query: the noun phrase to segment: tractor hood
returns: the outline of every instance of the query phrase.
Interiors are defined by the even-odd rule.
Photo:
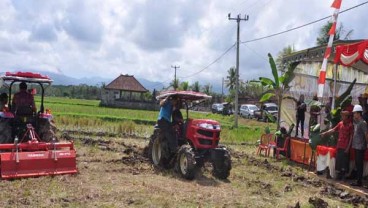
[[[217,121],[209,119],[190,119],[191,121],[190,123],[193,125],[199,126],[199,127],[207,129],[215,129],[220,130],[221,128],[220,123]]]

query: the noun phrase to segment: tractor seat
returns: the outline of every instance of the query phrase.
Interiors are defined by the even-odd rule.
[[[15,116],[26,117],[30,117],[34,116],[34,112],[31,106],[18,106],[16,107],[14,112]]]

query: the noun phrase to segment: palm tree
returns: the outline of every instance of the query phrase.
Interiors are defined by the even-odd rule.
[[[269,90],[264,94],[260,100],[260,102],[264,102],[268,100],[272,97],[276,97],[278,106],[277,127],[278,130],[280,127],[280,118],[281,106],[284,92],[288,90],[290,88],[289,84],[293,79],[295,75],[294,76],[294,71],[299,63],[300,62],[295,62],[288,65],[287,70],[287,71],[280,76],[278,75],[278,71],[274,60],[271,54],[269,52],[268,56],[270,65],[274,79],[274,80],[264,77],[260,77],[259,79],[262,85],[267,87]]]
[[[235,89],[236,81],[236,69],[235,67],[231,67],[228,71],[228,76],[226,77],[228,81],[228,84],[227,82],[226,87],[228,87],[230,91],[231,90]]]
[[[284,57],[293,53],[294,51],[295,53],[295,49],[294,46],[288,45],[290,46],[287,46],[281,50],[278,54],[276,61],[277,69],[278,69],[282,72],[285,72],[285,69],[282,62],[283,58]]]
[[[182,90],[187,91],[189,88],[189,82],[187,81],[180,83],[180,87],[178,87]]]
[[[329,31],[333,23],[329,21],[330,22],[328,22],[320,28],[319,34],[316,40],[316,44],[319,46],[325,45],[328,43],[329,37]],[[353,32],[353,30],[345,31],[344,28],[343,24],[341,23],[339,27],[336,30],[334,38],[334,42],[336,40],[340,40],[343,35],[345,35],[343,39],[344,40],[349,40]],[[346,33],[346,36],[345,34]]]
[[[198,81],[196,81],[191,87],[193,91],[198,92],[199,92],[201,87],[200,86]]]
[[[202,92],[208,95],[210,95],[212,91],[212,85],[208,83],[209,84],[204,85],[202,90],[204,91]]]
[[[171,85],[175,90],[178,89],[180,81],[179,83],[179,79],[176,79],[174,80],[170,83],[170,87]]]

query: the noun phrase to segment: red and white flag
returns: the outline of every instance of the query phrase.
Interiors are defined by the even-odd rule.
[[[323,97],[324,88],[326,77],[326,67],[327,69],[328,58],[330,57],[332,48],[333,41],[336,29],[337,20],[342,1],[343,0],[334,0],[334,1],[331,6],[332,8],[336,8],[335,9],[333,16],[333,22],[328,34],[329,34],[329,40],[325,52],[320,72],[318,83],[318,97]]]

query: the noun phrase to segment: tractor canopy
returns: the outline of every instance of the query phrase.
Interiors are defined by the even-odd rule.
[[[191,102],[195,101],[200,102],[202,101],[211,99],[213,97],[204,93],[191,91],[165,91],[159,94],[156,98],[157,100],[165,98],[171,96],[175,96],[179,99],[183,101]]]
[[[0,76],[0,87],[4,86],[8,88],[9,90],[8,94],[9,94],[8,100],[9,106],[11,109],[11,105],[12,91],[12,87],[14,83],[21,83],[21,82],[38,84],[40,86],[41,90],[41,103],[40,112],[44,113],[44,98],[45,84],[47,88],[54,81],[47,76],[39,73],[27,72],[6,72],[5,74]]]
[[[49,76],[38,74],[40,73],[24,72],[6,72],[5,75],[0,76],[0,82],[5,82],[5,83],[9,82],[11,83],[16,82],[20,82],[37,83],[47,84],[51,85],[50,84],[54,81],[48,77]]]
[[[191,91],[163,91],[155,98],[158,100],[163,99],[171,96],[175,97],[178,99],[185,105],[186,109],[186,118],[188,121],[189,117],[189,109],[191,109],[205,101],[208,100],[212,99],[212,96],[210,96],[204,93]]]

